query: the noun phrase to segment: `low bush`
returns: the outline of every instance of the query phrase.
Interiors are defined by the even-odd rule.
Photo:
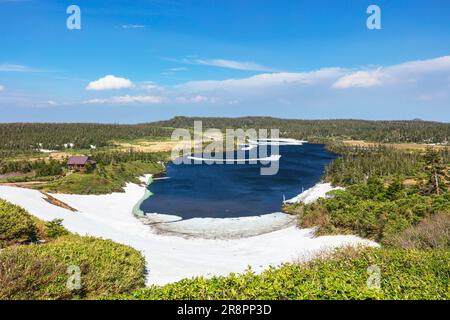
[[[144,300],[163,299],[275,299],[450,299],[449,287],[450,283],[450,252],[437,250],[427,251],[392,249],[367,249],[343,249],[326,259],[316,259],[307,263],[295,264],[287,264],[277,268],[271,268],[258,275],[250,271],[240,275],[232,274],[226,277],[215,277],[208,279],[201,277],[182,280],[176,283],[163,286],[154,286],[128,294],[108,297],[114,299],[140,299]],[[375,275],[372,270],[380,268],[380,288],[369,287],[367,283],[377,283],[369,280]]]
[[[139,252],[127,246],[115,243],[109,240],[103,240],[91,237],[84,237],[73,235],[61,237],[47,244],[8,247],[0,251],[0,299],[67,299],[100,297],[108,295],[125,293],[143,287],[145,278],[145,260]],[[67,285],[73,275],[70,266],[78,267],[81,272],[81,285],[79,289]]]
[[[31,215],[27,211],[20,207],[0,199],[0,248],[10,245],[28,242],[37,240],[38,230]]]
[[[450,248],[450,214],[438,213],[422,221],[416,226],[410,227],[402,232],[397,234],[397,233],[391,235],[384,241],[387,246],[409,249],[446,249]]]

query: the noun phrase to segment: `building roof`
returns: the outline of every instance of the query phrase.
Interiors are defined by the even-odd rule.
[[[68,159],[67,164],[68,165],[84,165],[88,162],[89,158],[90,157],[84,156],[72,156]]]

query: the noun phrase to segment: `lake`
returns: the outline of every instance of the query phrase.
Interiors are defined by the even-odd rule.
[[[141,204],[141,210],[146,213],[156,213],[180,216],[184,219],[199,218],[224,218],[254,216],[276,212],[280,211],[284,195],[288,199],[315,185],[320,179],[324,172],[325,166],[335,159],[336,155],[326,150],[323,144],[305,144],[303,145],[280,146],[279,172],[275,175],[260,175],[261,164],[215,164],[209,165],[205,163],[199,164],[184,164],[176,165],[172,163],[168,164],[165,178],[153,181],[148,187],[153,194]]]

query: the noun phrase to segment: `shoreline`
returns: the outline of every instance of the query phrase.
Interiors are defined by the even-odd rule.
[[[183,219],[182,217],[175,215],[145,212],[140,209],[141,204],[153,195],[146,186],[146,190],[143,197],[133,208],[133,214],[156,233],[163,235],[171,235],[185,238],[216,239],[235,239],[252,237],[272,232],[293,226],[296,226],[297,218],[281,211],[255,216],[228,218],[199,218]],[[330,183],[318,182],[312,187],[284,202],[290,204],[301,202],[308,204],[313,202],[322,197],[325,197],[327,192],[342,189],[341,187],[332,187]],[[147,181],[147,186],[155,180],[146,176],[142,178]]]
[[[137,217],[145,217],[145,213],[140,209],[140,207],[144,201],[148,199],[152,194],[147,187],[154,181],[153,175],[151,174],[147,174],[143,176],[139,178],[139,179],[144,186],[145,188],[144,196],[133,206],[132,213]]]
[[[53,205],[44,200],[41,193],[36,190],[4,186],[0,186],[0,198],[20,206],[39,218],[47,221],[57,218],[63,219],[63,225],[72,232],[109,239],[135,248],[143,254],[147,263],[147,284],[165,284],[196,276],[210,277],[244,272],[250,265],[255,272],[260,272],[270,266],[277,266],[283,263],[311,259],[327,250],[343,246],[379,246],[375,242],[350,235],[341,235],[314,237],[314,229],[299,229],[294,226],[250,237],[226,240],[194,238],[187,239],[182,237],[158,234],[134,216],[133,209],[145,194],[147,188],[137,184],[127,183],[124,193],[114,193],[106,195],[76,195],[50,194],[79,211],[74,212]]]

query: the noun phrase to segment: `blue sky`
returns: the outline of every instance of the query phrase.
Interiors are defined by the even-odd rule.
[[[222,0],[182,1],[176,0],[94,1],[0,0],[0,122],[32,121],[103,122],[132,123],[166,119],[176,115],[225,116],[267,115],[285,118],[303,118],[422,119],[450,122],[450,0],[427,1],[401,0],[380,1],[346,0],[273,1],[267,0]],[[367,6],[377,4],[381,10],[382,30],[369,30],[366,26]],[[81,30],[68,30],[66,26],[67,8],[72,3],[81,8]]]

